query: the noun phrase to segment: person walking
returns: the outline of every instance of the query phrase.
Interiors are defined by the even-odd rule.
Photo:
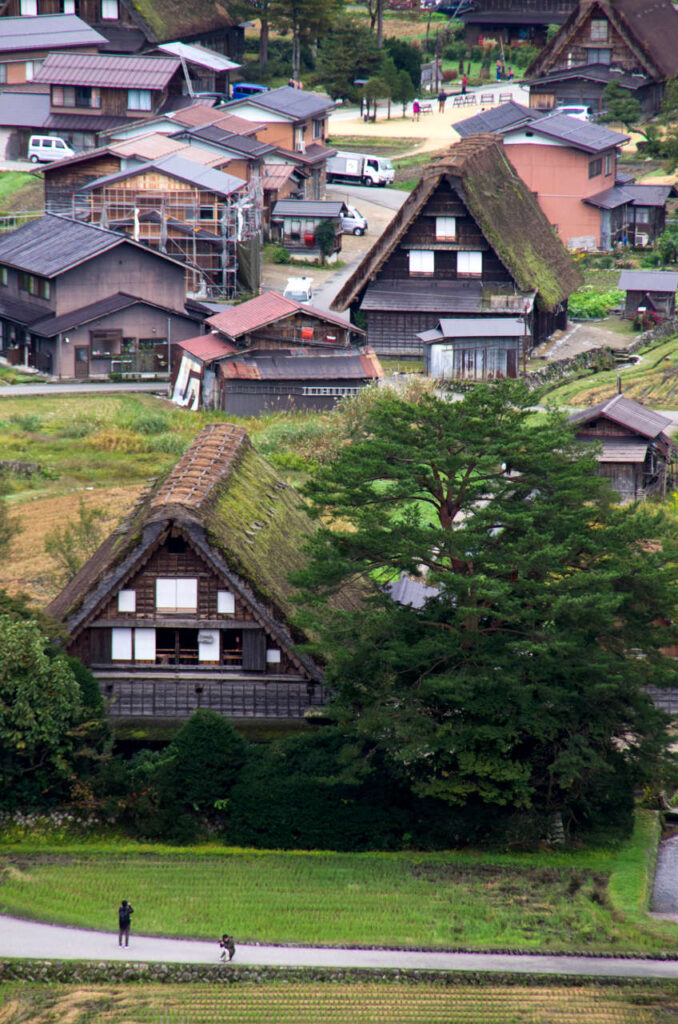
[[[444,112],[447,95],[443,89],[441,89],[437,97],[438,101],[438,112]]]
[[[461,95],[465,95],[467,91],[467,78],[466,74],[463,74],[461,80]]]
[[[123,899],[118,910],[119,928],[119,946],[122,947],[124,938],[124,944],[126,948],[129,944],[129,940],[131,921],[131,916],[134,912],[133,908],[127,900]]]
[[[415,99],[412,106],[413,121],[419,121],[420,117],[420,106],[419,101]]]
[[[235,946],[233,937],[227,934],[223,934],[219,944],[222,951],[219,959],[223,962],[232,960],[235,953]]]

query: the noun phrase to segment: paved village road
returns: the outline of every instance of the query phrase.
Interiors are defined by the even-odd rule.
[[[678,979],[678,961],[659,961],[638,959],[570,957],[566,956],[453,953],[255,945],[238,945],[234,963],[241,965],[352,967],[386,969],[392,968],[475,972],[479,971],[616,977]],[[165,939],[132,934],[129,949],[118,949],[117,934],[48,925],[0,915],[0,958],[61,959],[73,960],[196,963],[219,963],[217,942]]]
[[[140,381],[136,382],[102,383],[96,382],[78,384],[61,382],[48,383],[46,382],[0,386],[0,400],[4,397],[14,398],[23,396],[38,395],[67,394],[88,394],[124,392],[147,392],[167,395],[167,381]]]

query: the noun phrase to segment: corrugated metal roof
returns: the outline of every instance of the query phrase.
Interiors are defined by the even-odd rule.
[[[261,177],[261,185],[264,190],[271,191],[278,191],[289,179],[293,174],[297,173],[297,169],[293,165],[283,164],[265,164],[266,173]]]
[[[271,291],[239,304],[208,318],[206,323],[229,338],[236,338],[298,312],[308,315],[344,328],[350,328],[353,333],[365,333],[352,326],[349,321],[338,316],[305,304],[300,304],[275,292]]]
[[[495,292],[478,282],[467,282],[416,280],[382,281],[368,285],[360,306],[362,310],[407,311],[431,312],[436,314],[451,313],[486,313],[511,312],[515,315],[531,310],[535,293],[504,294],[498,286]]]
[[[198,336],[194,338],[185,340],[178,343],[180,348],[201,361],[208,361],[232,354],[235,350],[234,346],[226,342],[212,334]]]
[[[188,129],[184,132],[180,133],[198,141],[205,141],[224,148],[229,151],[249,156],[259,157],[275,151],[275,147],[269,144],[260,142],[255,138],[238,134],[232,131],[227,131],[216,125],[206,125],[195,129]]]
[[[172,56],[183,58],[188,62],[207,68],[216,72],[232,71],[238,69],[241,65],[232,61],[222,54],[196,43],[191,44],[178,41],[160,44],[157,49]]]
[[[547,84],[554,84],[560,81],[582,79],[606,84],[613,80],[623,88],[633,91],[648,84],[646,76],[642,74],[633,74],[605,64],[588,64],[586,65],[578,65],[571,68],[562,68],[553,70],[538,76],[530,77],[530,85]]]
[[[617,185],[594,195],[584,198],[582,202],[607,210],[615,209],[623,205],[663,207],[674,187],[670,185]]]
[[[271,216],[275,218],[288,216],[299,217],[340,217],[347,208],[343,201],[318,200],[290,200],[286,199],[277,201],[273,208]]]
[[[180,60],[172,57],[148,57],[50,53],[34,77],[34,81],[56,85],[76,85],[105,88],[163,90],[180,66]]]
[[[630,291],[675,292],[678,288],[678,272],[647,270],[621,270],[618,286],[620,290]]]
[[[671,420],[649,409],[632,399],[627,398],[622,395],[615,396],[590,408],[574,414],[569,418],[570,422],[583,425],[603,417],[649,438],[654,438],[671,426]]]
[[[2,30],[0,34],[0,52],[29,50],[33,49],[50,50],[57,50],[69,47],[99,46],[107,42],[106,38],[74,14],[50,14],[33,17],[4,17],[1,22]]]
[[[438,597],[440,593],[439,587],[427,585],[422,579],[412,578],[403,573],[397,581],[387,584],[385,588],[394,602],[400,605],[419,609],[423,608],[428,599]]]
[[[43,128],[49,116],[50,106],[50,98],[49,93],[12,93],[0,91],[0,125],[4,128],[18,127],[35,128]]]
[[[126,179],[155,170],[188,183],[198,188],[227,197],[247,185],[245,181],[232,175],[201,164],[182,155],[170,154],[166,156],[114,174],[99,178],[83,186],[82,191],[90,191],[105,187]]]
[[[44,123],[44,127],[58,132],[69,131],[81,131],[95,134],[114,129],[127,121],[124,117],[80,115],[76,114],[50,114]]]
[[[220,363],[220,373],[226,379],[250,379],[280,381],[325,380],[369,380],[378,379],[381,375],[371,361],[364,362],[358,353],[333,351],[331,355],[315,349],[313,354],[304,354],[309,350],[298,349],[293,352],[280,351],[263,353],[259,352],[245,353],[233,359],[226,359]]]
[[[461,137],[487,132],[494,133],[515,125],[531,122],[545,115],[535,109],[511,101],[502,104],[492,109],[482,112],[460,122],[455,123],[453,127]]]
[[[530,124],[527,130],[540,135],[563,142],[572,147],[591,153],[603,152],[611,148],[620,146],[629,140],[629,136],[609,129],[590,121],[582,120],[563,113],[554,113],[545,116]],[[508,135],[513,131],[522,131],[521,125],[503,132]]]
[[[232,107],[237,110],[238,106],[242,106],[252,104],[265,111],[270,111],[287,116],[291,120],[299,120],[311,117],[318,117],[326,115],[336,107],[336,103],[327,95],[298,89],[288,86],[284,86],[231,102]]]
[[[153,160],[185,148],[185,144],[171,136],[158,132],[149,132],[149,134],[135,137],[124,141],[112,143],[109,148],[113,152],[120,155],[141,157],[145,160]]]
[[[223,114],[223,108],[218,109],[203,100],[179,111],[172,112],[170,116],[173,122],[190,127],[197,127],[212,124],[217,125],[224,130],[240,135],[254,135],[265,127],[263,123],[257,124],[239,117],[234,114]]]
[[[442,339],[457,337],[493,337],[497,336],[508,337],[523,336],[525,332],[525,323],[521,318],[507,317],[483,317],[479,318],[455,319],[440,319],[439,326]]]

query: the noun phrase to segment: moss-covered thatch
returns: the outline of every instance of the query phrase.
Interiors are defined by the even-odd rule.
[[[434,163],[426,167],[421,180],[382,235],[373,245],[332,303],[332,308],[342,310],[351,305],[374,278],[403,238],[406,232],[445,179],[456,190],[488,242],[523,292],[537,292],[536,301],[541,310],[552,311],[582,284],[581,274],[532,194],[505,156],[501,140],[492,135],[474,135],[462,140]]]
[[[202,0],[198,3],[191,3],[186,0],[130,0],[130,4],[147,28],[149,37],[159,43],[172,41],[206,32],[211,32],[237,25],[239,20],[230,14],[227,5],[219,0]]]

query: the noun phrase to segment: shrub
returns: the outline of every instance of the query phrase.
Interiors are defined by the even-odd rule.
[[[22,432],[31,433],[38,433],[42,427],[42,421],[40,417],[32,414],[28,414],[24,415],[16,415],[11,417],[11,422],[16,424]]]
[[[574,317],[586,319],[600,318],[605,317],[609,310],[617,306],[623,301],[624,293],[618,289],[612,289],[602,292],[594,290],[592,286],[587,286],[570,295],[569,306],[569,314]]]
[[[182,456],[188,444],[181,436],[168,431],[151,438],[146,446],[146,450],[163,454]]]
[[[148,435],[161,434],[167,431],[170,424],[168,416],[149,412],[134,418],[124,425],[129,429],[143,435]]]
[[[642,312],[637,312],[633,320],[633,329],[640,331],[649,330],[659,325],[663,322],[663,318],[653,310],[646,310]]]
[[[454,42],[446,46],[443,51],[443,57],[448,60],[453,60],[457,61],[464,58],[466,54],[466,44],[462,41],[460,42]]]

